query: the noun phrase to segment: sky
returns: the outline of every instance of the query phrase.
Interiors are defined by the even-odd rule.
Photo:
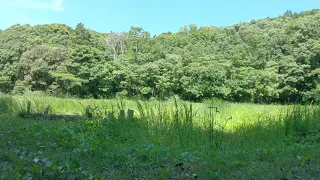
[[[151,33],[151,35],[156,35],[165,32],[177,32],[183,25],[196,24],[198,27],[214,25],[212,26],[222,27],[244,22],[249,22],[254,19],[259,19],[277,17],[284,14],[285,11],[290,9],[293,12],[300,12],[308,10],[320,8],[320,0],[218,0],[121,0],[26,0],[0,0],[0,29],[5,29],[15,24],[28,24],[33,25],[38,24],[61,23],[66,24],[74,28],[78,23],[82,22],[87,28],[106,33],[111,31],[116,32],[128,31],[131,26],[138,26]]]

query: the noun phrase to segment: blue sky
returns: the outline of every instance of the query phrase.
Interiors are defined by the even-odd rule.
[[[320,8],[320,0],[265,0],[261,1],[253,0],[155,0],[89,0],[91,1],[83,0],[0,0],[0,29],[4,29],[9,27],[14,24],[32,24],[63,23],[69,25],[74,28],[78,22],[84,23],[86,27],[101,32],[105,32],[116,31],[114,32],[128,31],[131,26],[139,26],[153,34],[158,34],[164,32],[177,32],[182,26],[190,24],[195,24],[199,27],[213,25],[218,27],[231,25],[242,22],[248,22],[254,19],[259,19],[269,17],[276,17],[283,14],[288,8],[294,12],[298,12]]]

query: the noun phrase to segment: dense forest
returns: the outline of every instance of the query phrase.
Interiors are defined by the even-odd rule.
[[[320,10],[313,10],[300,13],[293,13],[289,10],[277,18],[270,18],[232,25],[227,27],[218,27],[212,26],[199,28],[193,24],[183,27],[176,33],[167,32],[151,37],[150,33],[139,27],[133,27],[127,32],[100,33],[86,28],[81,22],[74,29],[64,24],[31,25],[14,25],[7,29],[0,31],[0,92],[15,94],[21,94],[34,91],[56,96],[65,96],[104,98],[119,96],[166,99],[178,94],[182,99],[196,101],[213,97],[238,102],[272,103],[273,102],[320,101]]]

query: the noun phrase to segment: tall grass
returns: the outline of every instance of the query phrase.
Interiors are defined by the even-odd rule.
[[[175,98],[173,100],[164,102],[158,101],[125,100],[121,98],[104,100],[76,99],[62,99],[51,97],[32,97],[0,95],[0,112],[13,114],[27,110],[28,101],[31,101],[31,113],[42,113],[46,104],[50,104],[50,114],[71,114],[84,115],[86,106],[90,104],[96,117],[119,117],[121,110],[131,109],[135,110],[135,118],[145,122],[150,126],[160,127],[169,126],[173,128],[177,134],[179,144],[183,144],[183,138],[190,139],[195,128],[206,129],[211,142],[215,141],[219,135],[218,131],[231,132],[259,124],[269,122],[285,129],[285,134],[306,134],[319,128],[319,106],[315,105],[296,105],[290,106],[268,105],[240,104],[234,104],[218,100],[208,100],[203,103],[192,103],[179,100]]]
[[[5,95],[0,95],[0,113],[5,113],[12,114],[20,112],[25,110],[27,109],[24,109],[26,106],[27,101],[23,101],[20,99],[15,98],[11,96]]]
[[[285,130],[285,134],[288,135],[294,135],[305,136],[311,133],[315,133],[319,132],[320,128],[320,110],[319,106],[309,105],[302,106],[296,105],[289,110],[283,120],[284,122]]]
[[[285,128],[285,134],[296,133],[306,133],[312,129],[318,129],[319,110],[319,106],[315,105],[294,105],[290,106],[268,105],[240,104],[234,104],[218,100],[209,100],[202,103],[193,103],[182,101],[175,99],[163,102],[159,101],[126,100],[121,98],[104,100],[78,99],[61,99],[53,97],[32,97],[0,95],[0,112],[12,114],[27,110],[28,101],[31,101],[31,113],[42,113],[46,104],[50,104],[50,114],[75,114],[84,115],[86,106],[91,105],[96,116],[101,117],[111,115],[117,118],[121,110],[131,109],[135,110],[135,118],[147,122],[149,126],[154,126],[173,125],[177,130],[182,129],[190,129],[197,128],[208,129],[212,137],[213,130],[220,130],[232,132],[242,126],[248,126],[251,124],[258,124],[262,122],[270,121],[281,122]]]
[[[224,179],[228,178],[243,179],[268,179],[291,178],[295,176],[294,172],[283,172],[279,169],[288,169],[302,157],[304,164],[310,158],[314,159],[313,165],[320,168],[320,163],[317,159],[316,150],[320,149],[318,135],[320,131],[320,107],[316,105],[309,106],[295,105],[291,106],[240,104],[225,102],[217,100],[209,100],[202,103],[193,103],[173,99],[169,101],[148,101],[117,99],[100,100],[64,99],[47,97],[0,96],[0,109],[2,114],[7,114],[12,117],[19,112],[27,110],[27,101],[31,101],[31,113],[42,113],[46,104],[50,104],[52,108],[50,114],[84,114],[85,108],[89,103],[93,109],[93,118],[74,122],[49,122],[42,119],[43,125],[34,120],[36,127],[25,125],[29,121],[20,122],[21,119],[4,121],[8,124],[13,123],[18,127],[33,129],[27,137],[32,137],[38,140],[37,130],[42,133],[41,138],[46,138],[52,143],[59,141],[61,145],[59,152],[67,152],[68,158],[84,166],[90,167],[93,174],[100,174],[102,178],[111,178],[116,179],[144,177],[146,179],[194,178],[192,174],[196,174],[203,179]],[[121,111],[129,109],[134,110],[135,115],[133,120],[120,115]],[[107,166],[104,174],[96,170],[103,166]],[[53,155],[57,161],[61,161],[61,156]],[[312,140],[313,146],[304,144]],[[54,142],[47,138],[54,135]],[[64,172],[69,173],[74,171],[69,169]],[[29,148],[33,149],[33,140]],[[190,164],[186,169],[183,164]],[[55,126],[61,127],[58,131]],[[46,128],[51,128],[52,132]],[[88,176],[78,176],[84,178]],[[271,175],[268,171],[272,171]]]

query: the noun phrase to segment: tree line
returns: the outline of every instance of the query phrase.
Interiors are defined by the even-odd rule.
[[[139,27],[132,26],[128,32],[121,32],[101,33],[85,28],[84,24],[80,23],[74,29],[64,24],[28,25],[14,25],[4,30],[0,30],[0,92],[15,94],[21,94],[32,91],[40,91],[50,95],[61,96],[67,95],[81,97],[105,98],[119,96],[166,99],[178,94],[184,100],[198,101],[213,97],[238,102],[273,103],[273,102],[320,101],[320,10],[312,10],[299,13],[288,11],[283,15],[276,18],[269,18],[223,27],[208,26],[199,28],[193,24],[183,27],[176,33],[167,32],[151,37],[150,33]]]

